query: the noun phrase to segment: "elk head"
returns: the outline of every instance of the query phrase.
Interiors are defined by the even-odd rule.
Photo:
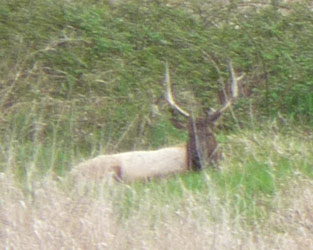
[[[194,170],[200,170],[209,164],[216,163],[221,158],[221,154],[218,149],[218,142],[214,133],[215,124],[224,112],[230,108],[238,96],[238,85],[237,81],[243,77],[237,78],[231,62],[229,60],[228,65],[231,77],[231,95],[226,97],[223,105],[216,110],[211,111],[200,117],[194,117],[193,114],[186,111],[177,104],[173,96],[168,64],[169,63],[165,63],[165,69],[164,82],[166,86],[166,99],[172,109],[176,111],[183,116],[188,119],[188,128],[187,157],[188,168]]]

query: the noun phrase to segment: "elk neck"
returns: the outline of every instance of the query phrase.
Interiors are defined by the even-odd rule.
[[[209,118],[199,118],[195,119],[191,118],[190,117],[188,125],[188,132],[189,136],[187,144],[187,168],[195,171],[199,171],[207,165],[213,160],[215,160],[215,155],[218,145],[218,143],[212,129]]]

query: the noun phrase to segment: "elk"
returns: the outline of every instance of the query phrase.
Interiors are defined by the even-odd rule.
[[[229,61],[228,66],[231,78],[231,96],[227,97],[223,105],[217,110],[208,112],[204,117],[195,117],[177,104],[173,96],[168,64],[165,63],[164,83],[166,88],[166,93],[165,98],[173,111],[178,113],[188,119],[188,140],[185,145],[162,148],[157,150],[149,151],[135,151],[106,155],[101,155],[81,163],[74,169],[75,175],[81,177],[93,180],[102,180],[108,178],[126,182],[131,182],[139,180],[143,181],[175,174],[186,172],[190,170],[198,171],[208,166],[213,163],[217,163],[221,155],[218,149],[218,143],[214,133],[214,125],[224,112],[229,109],[236,99],[238,95],[238,86],[237,81],[240,79],[236,77],[231,61]]]

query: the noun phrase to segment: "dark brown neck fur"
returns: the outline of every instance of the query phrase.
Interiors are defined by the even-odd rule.
[[[205,118],[199,118],[195,120],[190,118],[189,122],[188,127],[189,136],[187,146],[187,152],[188,168],[196,171],[200,170],[208,164],[213,162],[217,162],[220,157],[219,153],[217,151],[218,147],[218,143],[214,134],[212,130],[213,128],[213,124],[209,117]]]

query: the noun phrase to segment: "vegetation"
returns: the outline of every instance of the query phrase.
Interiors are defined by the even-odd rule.
[[[52,174],[47,174],[38,181],[34,181],[31,169],[23,189],[17,186],[13,173],[9,171],[0,175],[1,194],[0,221],[3,226],[0,229],[0,247],[20,249],[27,248],[36,249],[41,247],[51,249],[87,249],[139,249],[143,248],[154,249],[206,249],[210,247],[220,249],[309,249],[312,245],[312,215],[311,210],[313,197],[312,164],[312,135],[302,134],[297,131],[279,131],[277,124],[266,124],[263,131],[242,130],[228,136],[228,141],[224,145],[225,156],[219,171],[211,170],[144,183],[106,185],[102,183],[74,183],[66,178],[55,180]],[[7,160],[14,157],[13,151]]]
[[[313,74],[313,14],[311,1],[296,3],[284,3],[278,0],[261,5],[232,1],[228,4],[211,1],[170,2],[164,1],[127,1],[120,3],[101,1],[78,1],[11,0],[0,2],[0,142],[0,247],[4,249],[42,248],[113,249],[206,249],[210,248],[223,249],[308,249],[313,245],[312,228],[313,154],[312,150]],[[164,89],[162,82],[165,61],[169,62],[175,90],[180,105],[194,111],[219,106],[218,91],[222,88],[219,79],[228,79],[226,61],[231,58],[238,74],[245,73],[242,87],[244,94],[229,115],[223,121],[219,138],[224,155],[220,168],[144,183],[103,185],[103,183],[73,183],[67,172],[83,158],[88,158],[99,153],[154,148],[184,142],[186,134],[171,126],[169,113],[163,97]]]

